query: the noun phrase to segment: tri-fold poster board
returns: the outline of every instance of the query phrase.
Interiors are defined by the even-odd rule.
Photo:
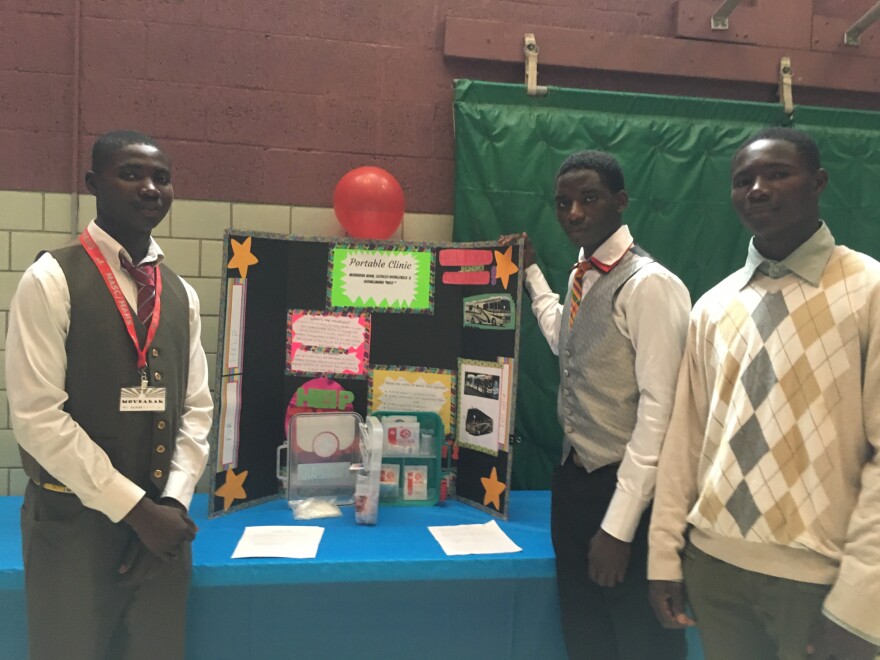
[[[290,417],[301,412],[353,411],[364,417],[378,411],[418,411],[438,413],[444,425],[443,467],[458,499],[506,519],[511,468],[519,325],[522,297],[521,242],[506,246],[495,243],[422,243],[341,239],[312,239],[228,229],[224,238],[225,273],[221,293],[217,380],[220,403],[213,434],[211,516],[286,495],[278,483],[277,448],[286,442]],[[317,460],[332,460],[341,447],[331,449],[323,443],[312,443]]]

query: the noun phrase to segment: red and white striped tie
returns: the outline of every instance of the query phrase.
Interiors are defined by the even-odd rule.
[[[155,263],[145,264],[138,266],[134,266],[128,259],[120,257],[121,264],[129,273],[135,281],[137,285],[137,315],[139,319],[145,327],[149,327],[155,303]]]

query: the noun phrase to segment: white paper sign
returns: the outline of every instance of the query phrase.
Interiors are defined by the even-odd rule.
[[[237,456],[239,440],[239,419],[241,403],[241,376],[224,379],[221,399],[220,420],[218,461],[217,472],[222,471],[230,466],[235,467],[237,462]]]
[[[292,322],[293,341],[307,346],[348,349],[359,347],[364,341],[364,329],[359,316],[331,315],[315,315],[303,315]]]
[[[297,559],[315,558],[324,532],[324,527],[310,526],[258,526],[246,528],[233,553],[230,558],[267,557],[273,557]]]
[[[428,529],[440,545],[444,552],[450,556],[459,555],[490,554],[519,552],[523,550],[509,538],[494,520],[484,524],[459,525],[455,526],[429,526]]]
[[[379,387],[379,403],[378,410],[409,411],[424,411],[439,412],[447,401],[448,387],[442,382],[428,383],[423,379],[418,377],[413,383],[403,378],[387,378]]]
[[[335,374],[358,373],[361,368],[361,362],[356,355],[349,353],[345,354],[316,351],[306,348],[298,348],[290,364],[290,371],[296,373],[324,373]]]
[[[244,317],[246,306],[246,300],[247,282],[243,280],[229,279],[227,286],[227,309],[225,339],[228,347],[225,366],[226,370],[241,369],[244,338]]]

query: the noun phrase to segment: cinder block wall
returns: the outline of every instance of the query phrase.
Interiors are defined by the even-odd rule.
[[[213,387],[218,343],[218,316],[223,255],[222,238],[225,228],[235,228],[305,236],[341,237],[345,235],[332,210],[325,208],[209,201],[179,200],[174,201],[169,215],[154,233],[166,256],[167,263],[197,290],[201,303],[202,329],[201,339],[208,358],[210,381]],[[0,333],[4,350],[0,351],[0,495],[22,495],[26,482],[9,422],[5,377],[5,340],[9,305],[20,277],[41,250],[54,248],[71,241],[71,196],[66,194],[12,191],[0,191]],[[407,213],[394,238],[417,241],[449,241],[452,233],[452,216],[447,214],[429,214]],[[94,198],[88,195],[79,196],[77,230],[81,230],[95,215]],[[203,479],[200,490],[205,490],[207,479]]]
[[[453,17],[504,22],[512,44],[522,44],[523,33],[545,26],[620,34],[677,37],[676,0],[262,0],[250,3],[227,0],[0,0],[0,346],[4,346],[9,302],[21,274],[39,250],[62,244],[71,237],[70,192],[80,190],[79,227],[93,215],[94,205],[81,183],[94,137],[111,129],[132,128],[153,135],[173,158],[179,200],[157,234],[171,264],[196,287],[202,299],[203,341],[213,368],[216,345],[222,232],[225,227],[334,236],[341,231],[330,210],[333,185],[345,172],[360,165],[377,165],[393,172],[405,190],[407,214],[401,231],[404,239],[449,239],[454,188],[453,81],[457,78],[523,83],[522,62],[501,63],[443,57],[446,18]],[[539,66],[539,83],[548,85],[774,102],[775,85],[712,80],[712,64],[707,62],[705,79],[592,70],[587,60],[581,68]],[[852,21],[873,5],[874,0],[744,0],[743,7],[772,7],[779,16],[814,16],[814,25]],[[21,492],[23,478],[9,425],[4,369],[0,368],[0,494]],[[877,95],[798,88],[796,80],[795,103],[878,109]],[[872,35],[880,29],[875,25],[854,57],[880,58]],[[545,56],[555,44],[540,39],[539,45]],[[692,0],[716,9],[720,0]]]

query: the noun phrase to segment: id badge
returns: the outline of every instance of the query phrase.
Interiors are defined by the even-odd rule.
[[[121,389],[120,400],[120,412],[164,412],[166,403],[166,388],[162,387],[126,387]]]

